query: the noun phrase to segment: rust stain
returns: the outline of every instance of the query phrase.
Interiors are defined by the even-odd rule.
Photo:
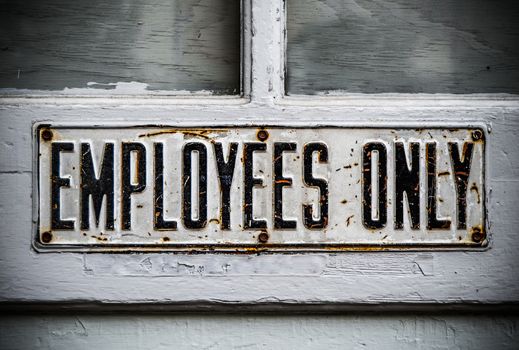
[[[206,133],[200,132],[201,133],[195,132],[183,132],[184,136],[188,136],[199,137],[207,140],[211,140],[213,139],[205,134]]]
[[[265,141],[269,138],[269,134],[267,130],[263,129],[259,129],[257,132],[257,137],[259,141]]]
[[[476,183],[473,183],[470,189],[472,191],[476,193],[477,199],[477,203],[480,204],[481,200],[481,199],[478,187],[477,187]]]
[[[467,172],[463,171],[457,171],[455,172],[456,176],[462,176],[467,177],[470,175]]]
[[[246,247],[242,249],[244,250],[238,249],[236,249],[236,252],[241,252],[255,254],[253,253],[258,253],[268,251],[264,248],[257,247],[253,246],[250,246],[252,247]]]
[[[482,130],[476,129],[471,132],[471,137],[473,141],[478,142],[482,142],[484,139],[484,132],[483,134]]]
[[[374,246],[370,247],[364,246],[360,247],[348,246],[350,247],[344,246],[345,247],[335,246],[329,246],[325,247],[326,250],[335,251],[379,251],[390,250],[393,248],[390,246],[386,247],[382,245],[380,246]]]
[[[476,242],[477,243],[482,243],[486,238],[486,233],[482,225],[477,225],[471,228],[471,235],[472,241]]]
[[[41,241],[44,243],[50,243],[52,241],[53,237],[51,232],[47,231],[45,232],[43,232],[41,236]]]
[[[213,139],[207,134],[216,133],[225,133],[230,130],[224,129],[167,129],[169,130],[164,130],[148,133],[138,135],[139,138],[146,137],[150,137],[162,135],[167,134],[174,134],[179,133],[190,136],[199,137],[209,140]]]
[[[45,141],[50,141],[52,140],[54,136],[52,131],[49,129],[43,129],[41,132],[41,138]]]
[[[264,231],[265,232],[261,232],[258,236],[258,241],[262,243],[267,243],[269,238],[269,237],[268,233]]]
[[[285,179],[281,179],[279,180],[275,180],[275,183],[278,184],[290,184],[290,180]]]
[[[352,215],[348,217],[346,221],[346,226],[348,227],[351,223],[351,219],[355,216],[353,215]]]

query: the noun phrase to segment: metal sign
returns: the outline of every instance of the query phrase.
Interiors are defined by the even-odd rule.
[[[483,129],[333,127],[236,127],[198,128],[154,126],[83,127],[40,125],[35,126],[35,148],[37,152],[36,211],[37,231],[34,244],[38,250],[147,250],[246,251],[271,250],[275,251],[322,250],[480,247],[486,245],[484,172],[485,134]]]

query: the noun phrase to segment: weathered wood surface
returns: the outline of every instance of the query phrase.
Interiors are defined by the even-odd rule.
[[[207,90],[217,94],[226,93],[237,94],[240,88],[240,0],[201,0],[177,1],[157,0],[136,2],[129,0],[103,1],[32,0],[28,1],[1,0],[0,8],[0,88],[51,90],[62,90],[66,88],[84,88],[115,89],[118,82],[136,82],[148,84],[148,90],[183,90],[192,91]]]
[[[502,100],[492,96],[414,95],[369,96],[341,98],[321,97],[283,98],[283,69],[281,62],[283,16],[281,0],[259,0],[253,2],[253,34],[250,44],[253,60],[244,62],[251,75],[245,83],[251,87],[250,102],[194,98],[84,98],[78,97],[0,98],[0,303],[32,308],[34,303],[42,303],[53,309],[72,304],[83,305],[89,315],[78,313],[47,315],[5,315],[0,321],[0,348],[87,349],[252,348],[327,348],[436,349],[517,348],[517,317],[495,313],[488,315],[477,314],[437,313],[454,306],[469,308],[479,305],[500,310],[519,301],[518,239],[519,169],[518,153],[519,107],[517,99]],[[30,248],[33,233],[31,125],[38,121],[93,124],[108,120],[141,123],[192,123],[200,126],[221,123],[273,123],[282,120],[287,123],[348,123],[358,125],[419,123],[423,126],[479,123],[489,126],[487,188],[490,248],[480,252],[463,251],[322,253],[305,255],[163,254],[116,254],[38,253]],[[277,308],[278,312],[269,317],[254,315],[245,316],[213,315],[222,304],[225,311],[261,310],[264,306]],[[181,308],[184,314],[143,315],[135,313],[134,303],[141,305],[141,310],[161,310],[166,304]],[[312,309],[322,312],[351,310],[347,315],[285,315],[290,306],[305,310]],[[122,315],[93,315],[102,303],[126,312]],[[372,312],[396,304],[404,313],[376,314]],[[434,313],[410,313],[409,308],[425,305]],[[185,315],[185,310],[210,309],[212,314]],[[350,313],[357,305],[371,312],[367,315]]]
[[[310,108],[298,106],[259,106],[252,104],[237,106],[201,106],[195,103],[189,106],[159,105],[125,106],[123,100],[114,106],[51,104],[1,105],[0,121],[5,127],[0,130],[0,210],[2,217],[0,224],[0,300],[4,302],[44,302],[155,303],[230,303],[260,305],[267,303],[318,304],[323,305],[338,303],[354,304],[459,303],[516,303],[519,299],[519,273],[517,268],[519,243],[517,239],[519,185],[518,153],[519,109],[516,102],[495,102],[496,107],[482,107],[483,102],[467,100],[464,107],[421,107],[422,101],[417,100],[412,107],[328,107]],[[487,140],[488,154],[487,183],[490,248],[483,251],[376,252],[262,255],[210,254],[110,254],[36,253],[30,246],[34,231],[32,212],[32,187],[31,126],[34,121],[59,120],[69,123],[95,123],[101,120],[140,122],[151,114],[150,122],[201,125],[209,123],[250,123],[262,116],[261,122],[269,123],[281,120],[292,125],[319,123],[351,123],[355,124],[416,123],[422,125],[464,123],[485,123],[492,128]]]
[[[467,0],[425,1],[403,0],[287,0],[287,84],[289,94],[302,94],[325,93],[336,90],[343,90],[347,92],[376,93],[396,92],[417,93],[519,93],[519,3],[515,1]]]
[[[171,99],[138,98],[124,99],[43,97],[39,98],[4,98],[0,99],[0,276],[0,302],[36,302],[119,303],[242,304],[261,305],[267,303],[315,304],[320,305],[351,304],[466,304],[518,303],[519,298],[518,241],[519,155],[519,104],[517,99],[499,99],[492,96],[420,96],[398,95],[344,99],[340,101],[329,97],[293,98],[282,101],[280,58],[280,2],[263,0],[253,5],[255,33],[252,39],[251,103],[234,104],[199,98]],[[33,123],[43,121],[96,124],[102,122],[149,123],[206,126],[222,124],[245,125],[282,122],[291,125],[341,124],[346,125],[443,125],[487,125],[490,131],[487,141],[487,189],[490,248],[483,251],[376,252],[261,255],[209,254],[111,254],[37,253],[30,247],[34,231],[32,207],[33,159],[31,132]]]
[[[206,314],[160,314],[156,315],[128,313],[121,315],[72,314],[68,315],[5,315],[0,318],[0,349],[42,349],[62,350],[102,349],[149,350],[184,349],[245,349],[249,350],[270,349],[383,349],[413,350],[418,349],[443,350],[448,349],[465,350],[484,349],[517,349],[519,332],[518,328],[519,318],[509,315],[435,314],[411,313],[407,312],[386,315],[374,314],[320,315],[262,315],[252,314],[238,315]]]

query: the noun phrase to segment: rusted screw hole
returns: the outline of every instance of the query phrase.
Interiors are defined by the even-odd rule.
[[[476,141],[483,139],[483,134],[481,130],[476,130],[472,131],[472,138],[475,142]]]
[[[262,141],[266,141],[268,139],[269,135],[268,131],[262,129],[257,132],[257,136],[258,140]]]
[[[472,240],[477,243],[479,243],[483,241],[486,237],[485,233],[479,228],[478,227],[474,227],[472,230]]]
[[[51,233],[47,231],[45,232],[43,232],[41,236],[41,239],[43,243],[50,243],[52,239],[52,233]]]
[[[46,129],[41,132],[41,136],[43,140],[48,141],[52,140],[53,136],[53,135],[52,131]]]
[[[259,242],[263,243],[267,243],[269,238],[269,235],[265,232],[263,232],[259,234],[258,237]]]

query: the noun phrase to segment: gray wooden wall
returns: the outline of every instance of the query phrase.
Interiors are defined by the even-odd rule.
[[[103,315],[75,313],[67,315],[54,314],[38,315],[12,315],[0,317],[0,348],[16,350],[37,349],[69,350],[112,349],[138,350],[195,349],[267,349],[271,350],[304,349],[391,349],[410,350],[423,349],[432,350],[517,349],[519,318],[507,315],[452,314],[448,315],[415,313],[373,314],[352,313],[345,315],[287,315],[283,314],[267,315],[175,314],[171,315],[143,314]]]
[[[117,0],[109,1],[99,0],[79,1],[57,0],[0,0],[0,88],[59,90],[66,88],[82,88],[115,89],[118,82],[136,82],[148,84],[148,90],[182,90],[193,91],[206,90],[219,94],[237,94],[240,90],[240,0],[189,0],[175,1],[155,0],[147,1]]]
[[[519,93],[519,2],[511,0],[500,1],[484,0],[427,0],[423,1],[407,0],[287,0],[287,85],[289,94],[304,94],[325,93],[336,90],[366,93]]]

